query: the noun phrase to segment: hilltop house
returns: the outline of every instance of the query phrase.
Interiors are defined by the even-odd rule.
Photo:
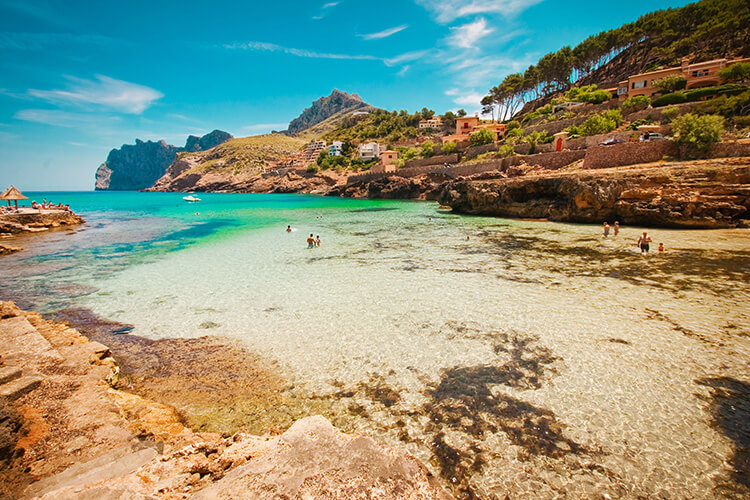
[[[374,142],[365,143],[359,144],[358,148],[358,152],[359,156],[363,161],[368,162],[372,160],[376,159],[380,157],[380,147],[378,143]]]
[[[652,96],[659,91],[652,83],[667,76],[676,75],[686,77],[686,89],[691,89],[717,85],[721,82],[717,71],[733,64],[750,62],[750,58],[731,60],[724,58],[690,64],[688,58],[682,58],[681,66],[660,69],[630,76],[627,80],[618,83],[617,96],[621,99],[641,95]]]
[[[343,142],[341,141],[333,141],[331,145],[328,148],[328,154],[333,157],[336,156],[341,156],[342,154]]]
[[[420,129],[433,129],[437,130],[443,127],[442,120],[440,116],[436,116],[432,118],[427,120],[420,120],[418,127]]]

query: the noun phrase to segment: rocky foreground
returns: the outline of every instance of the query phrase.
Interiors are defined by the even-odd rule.
[[[120,377],[120,367],[108,348],[63,324],[46,321],[40,315],[19,310],[11,301],[0,303],[0,497],[57,499],[234,498],[280,497],[285,498],[446,498],[450,497],[421,463],[406,452],[387,448],[366,437],[342,434],[320,415],[301,419],[288,429],[261,436],[239,433],[227,438],[211,433],[196,433],[186,427],[174,408],[116,388]]]

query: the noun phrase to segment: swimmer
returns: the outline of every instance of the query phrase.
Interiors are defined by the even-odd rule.
[[[640,236],[637,243],[640,248],[642,254],[647,255],[649,251],[650,247],[649,243],[653,240],[646,234],[648,233],[644,231],[641,237]]]
[[[615,221],[614,226],[614,236],[616,236],[619,234],[620,226],[618,221]]]
[[[288,225],[286,229],[286,232],[292,232],[292,229],[290,225]]]
[[[320,247],[321,241],[320,236],[318,235],[316,236],[315,245],[316,247]]]
[[[603,234],[605,238],[608,237],[610,231],[610,227],[608,223],[606,222],[604,222],[603,229]]]
[[[665,252],[665,247],[664,249],[663,243],[659,243],[659,245],[657,249],[658,253],[662,253]]]
[[[309,237],[307,238],[308,248],[314,248],[315,244],[315,240],[312,233],[311,233]]]

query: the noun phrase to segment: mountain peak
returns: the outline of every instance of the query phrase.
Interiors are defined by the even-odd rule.
[[[287,133],[293,135],[297,134],[325,120],[331,116],[342,111],[351,111],[368,106],[358,94],[350,94],[336,89],[335,88],[329,96],[321,97],[312,103],[311,107],[307,108],[295,119],[290,122]]]

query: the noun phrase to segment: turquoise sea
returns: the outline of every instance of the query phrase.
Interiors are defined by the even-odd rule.
[[[599,226],[461,216],[444,211],[431,202],[353,200],[299,195],[197,194],[204,201],[189,204],[177,193],[79,192],[71,193],[27,193],[33,199],[67,203],[88,221],[84,226],[25,237],[8,243],[26,247],[22,252],[0,259],[0,297],[17,299],[21,305],[47,314],[71,306],[88,308],[102,317],[135,325],[133,333],[151,338],[215,335],[238,340],[249,349],[276,363],[296,386],[317,394],[335,394],[366,409],[353,428],[389,444],[406,447],[446,480],[460,482],[485,497],[529,494],[546,497],[606,492],[613,497],[657,496],[664,490],[682,498],[722,496],[727,491],[741,491],[742,450],[748,446],[747,419],[726,418],[725,404],[746,412],[750,388],[750,230],[681,231],[650,230],[655,245],[662,241],[668,252],[642,257],[634,244],[642,228],[624,227],[618,237],[603,238]],[[360,387],[376,385],[394,395],[388,401]],[[308,250],[305,240],[310,233],[321,236],[322,246]],[[456,457],[451,465],[435,458],[440,455]]]

